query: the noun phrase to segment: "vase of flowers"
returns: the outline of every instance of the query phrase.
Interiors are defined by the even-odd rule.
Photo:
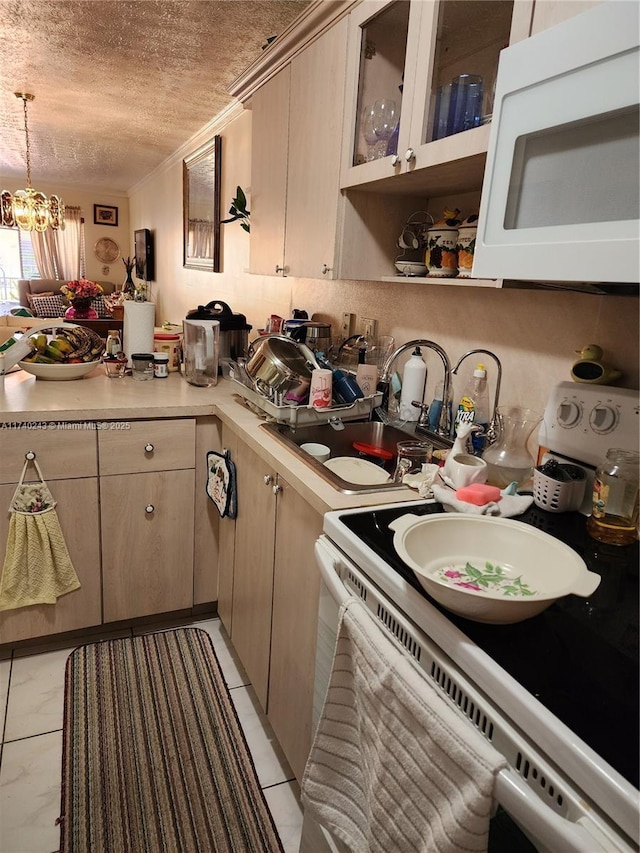
[[[95,319],[99,316],[92,306],[92,300],[103,293],[102,287],[95,282],[85,279],[71,281],[61,286],[60,290],[69,302],[70,306],[65,313],[65,319],[71,320],[82,319]]]

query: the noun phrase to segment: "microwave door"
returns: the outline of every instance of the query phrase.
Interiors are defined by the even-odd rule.
[[[640,280],[640,189],[638,4],[620,1],[601,4],[589,12],[504,50],[501,56],[473,270],[473,276],[539,281],[636,282]]]

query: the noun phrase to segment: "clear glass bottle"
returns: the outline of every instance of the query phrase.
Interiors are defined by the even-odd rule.
[[[606,457],[596,471],[593,489],[592,513],[587,522],[587,530],[594,539],[614,545],[624,545],[633,543],[638,535],[638,515],[640,456],[638,452],[615,448],[607,450]]]
[[[120,336],[118,330],[109,330],[108,337],[107,336],[105,351],[107,356],[115,356],[122,350],[122,346]]]

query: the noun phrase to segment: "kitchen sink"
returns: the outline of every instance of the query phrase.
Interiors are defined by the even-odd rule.
[[[347,481],[302,449],[300,445],[307,443],[325,444],[330,450],[330,458],[341,457],[360,458],[379,465],[392,477],[396,466],[396,443],[414,438],[432,443],[434,448],[448,448],[452,443],[431,433],[415,433],[413,424],[403,429],[379,422],[345,422],[337,428],[328,423],[308,425],[299,427],[277,423],[262,424],[260,428],[264,430],[295,454],[311,469],[341,492],[348,494],[362,494],[401,488],[403,484],[390,481],[380,484],[361,484]],[[364,454],[353,447],[354,442],[371,445],[393,454],[393,458],[384,460],[374,455]]]

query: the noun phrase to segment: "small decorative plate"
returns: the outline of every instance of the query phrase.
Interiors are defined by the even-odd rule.
[[[94,254],[101,262],[106,264],[113,263],[120,255],[120,249],[117,243],[112,238],[101,238],[96,243],[94,247]]]

